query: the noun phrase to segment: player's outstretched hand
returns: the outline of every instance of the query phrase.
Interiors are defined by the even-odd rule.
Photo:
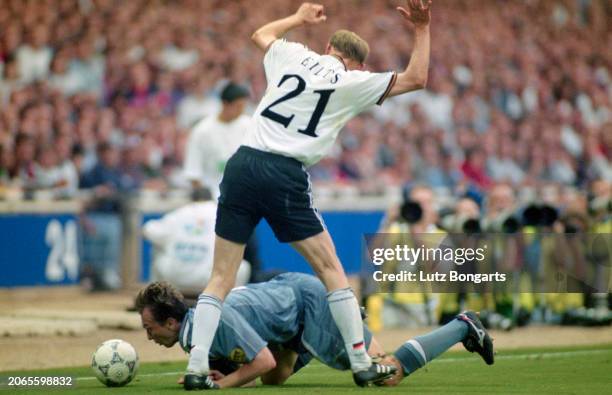
[[[302,22],[309,24],[317,24],[325,21],[327,17],[324,12],[324,8],[323,5],[311,3],[303,3],[299,8],[296,13]]]
[[[418,27],[423,26],[427,26],[430,21],[430,16],[431,0],[407,0],[408,10],[402,7],[397,7],[398,12],[407,20],[411,22]]]

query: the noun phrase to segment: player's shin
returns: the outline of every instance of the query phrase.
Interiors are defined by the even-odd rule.
[[[467,327],[464,322],[456,319],[447,324],[425,335],[419,336],[408,341],[395,351],[394,355],[400,361],[405,375],[407,375],[422,367],[427,363],[437,357],[457,343],[462,341],[467,334]]]
[[[194,313],[192,339],[192,346],[187,371],[193,373],[204,375],[209,372],[209,365],[208,356],[220,319],[222,301],[213,295],[202,293],[198,299],[198,302]]]
[[[330,310],[334,320],[343,338],[350,361],[352,371],[355,372],[367,369],[371,366],[371,360],[366,350],[361,314],[357,300],[355,296],[350,288],[344,288],[333,291],[328,294],[328,301]]]

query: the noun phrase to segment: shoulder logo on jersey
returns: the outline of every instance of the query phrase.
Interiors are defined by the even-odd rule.
[[[239,347],[237,347],[232,350],[229,355],[229,359],[234,362],[239,363],[245,363],[246,361],[246,355],[243,349]]]

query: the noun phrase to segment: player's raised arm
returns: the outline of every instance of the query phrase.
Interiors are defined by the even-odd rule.
[[[424,88],[427,82],[430,53],[430,34],[429,29],[431,0],[408,0],[408,9],[401,7],[396,7],[401,16],[414,24],[415,30],[415,43],[408,66],[403,72],[398,74],[396,82],[390,91],[389,96],[396,96],[408,92]]]
[[[322,5],[310,3],[303,3],[295,13],[288,17],[271,22],[259,28],[251,37],[253,41],[261,50],[266,51],[270,44],[277,39],[282,37],[289,31],[304,24],[317,24],[326,20],[326,16]]]

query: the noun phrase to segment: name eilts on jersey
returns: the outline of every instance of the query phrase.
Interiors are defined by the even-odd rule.
[[[317,76],[321,76],[321,78],[328,79],[329,83],[334,84],[338,82],[340,78],[340,74],[336,73],[334,69],[329,68],[322,65],[312,57],[307,57],[301,61],[301,65],[305,68],[312,72],[313,75]],[[324,70],[324,74],[321,74]]]

